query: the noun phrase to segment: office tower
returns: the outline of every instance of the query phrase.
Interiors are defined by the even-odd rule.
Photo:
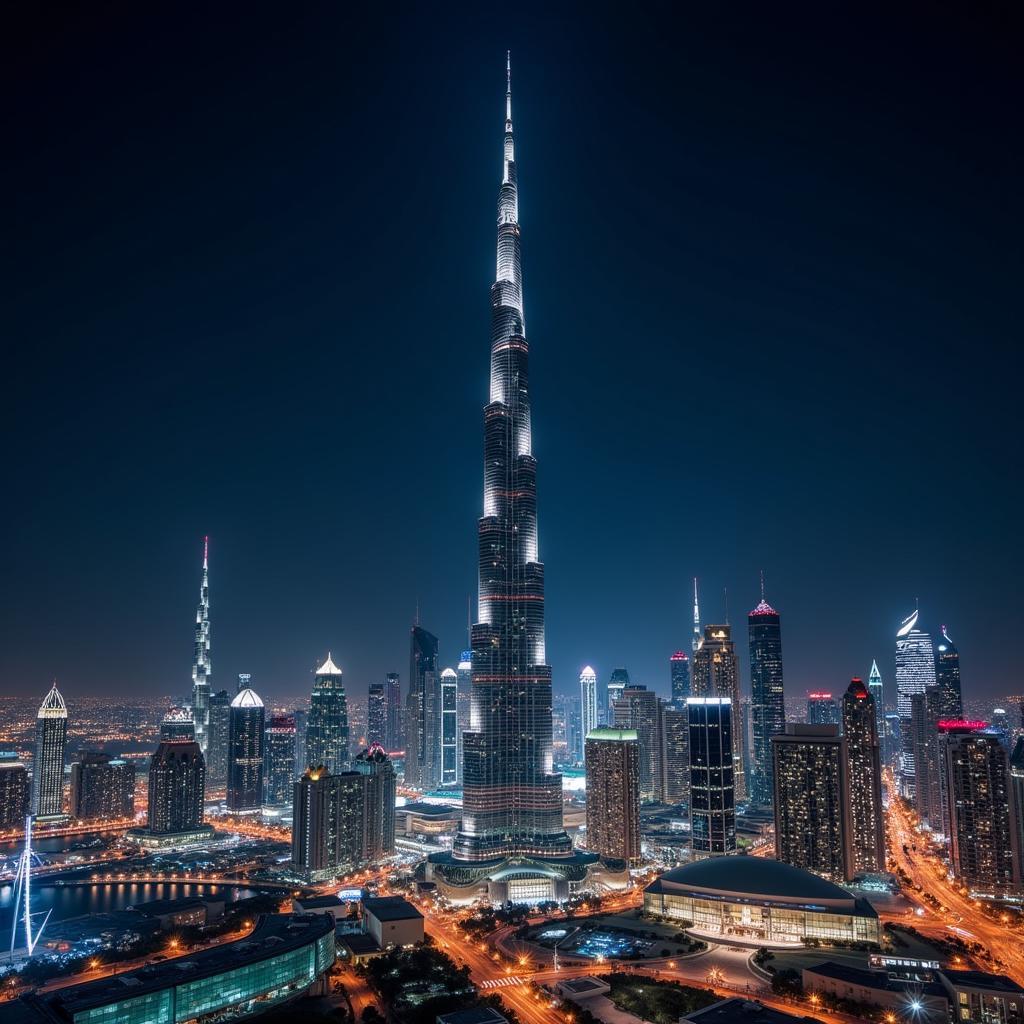
[[[851,875],[885,871],[886,866],[881,774],[881,763],[874,696],[860,678],[854,677],[842,699],[842,732],[845,739],[848,763],[847,776],[849,787],[849,839],[851,859],[849,866]]]
[[[813,872],[836,881],[852,878],[848,798],[849,788],[846,740],[835,725],[787,724],[785,732],[772,738],[774,762],[774,810],[776,859]]]
[[[684,700],[682,707],[675,706],[675,702],[663,706],[661,710],[663,787],[664,803],[689,807],[689,717]]]
[[[4,830],[24,827],[26,815],[29,813],[31,796],[28,773],[25,765],[20,762],[15,752],[3,751],[0,755],[0,830]]]
[[[691,843],[694,858],[732,854],[736,852],[735,804],[734,782],[735,760],[733,753],[732,704],[730,697],[697,697],[687,698],[689,737]]]
[[[150,762],[148,800],[148,830],[152,835],[165,836],[198,831],[203,825],[205,782],[205,761],[197,742],[178,741],[161,741]]]
[[[940,791],[939,732],[939,722],[945,718],[942,713],[943,695],[937,686],[928,686],[924,692],[911,694],[910,745],[915,767],[915,783],[912,803],[924,827],[938,833],[942,832],[942,807]]]
[[[692,659],[691,689],[694,695],[705,697],[714,696],[730,698],[731,704],[731,727],[734,768],[733,778],[735,800],[740,803],[747,798],[745,769],[746,733],[742,712],[737,659],[729,625],[705,625],[704,634]]]
[[[1024,858],[1024,736],[1018,736],[1009,762],[1011,797],[1011,805],[1014,809],[1014,823],[1017,840],[1017,849]]]
[[[884,694],[883,681],[876,661],[873,660],[868,680],[868,690],[872,697],[876,718],[876,731],[882,755],[883,762],[888,760],[884,747],[886,734],[885,719]]]
[[[452,788],[460,783],[460,767],[461,753],[460,734],[458,726],[458,678],[455,669],[447,668],[440,673],[440,754],[438,778],[438,785],[442,788]]]
[[[310,767],[324,767],[328,773],[339,773],[349,766],[349,730],[347,702],[341,670],[334,663],[329,652],[326,660],[316,671],[307,722],[305,764]]]
[[[693,580],[694,591],[693,608],[693,622],[692,651],[695,655],[699,647],[702,637],[698,596],[698,581],[696,576]]]
[[[592,731],[598,727],[598,714],[597,675],[590,666],[585,666],[580,673],[579,677],[580,693],[580,711],[581,733],[585,743],[586,738]]]
[[[363,850],[363,859],[370,863],[379,863],[381,859],[395,853],[395,818],[396,776],[392,763],[383,747],[377,744],[369,747],[357,755],[353,763],[355,771],[364,777]]]
[[[464,736],[463,821],[453,844],[451,878],[464,874],[465,862],[498,862],[481,876],[481,882],[498,882],[511,899],[522,894],[567,888],[567,880],[554,865],[524,870],[514,882],[497,878],[508,858],[573,858],[572,844],[562,825],[562,777],[553,771],[551,670],[545,659],[544,567],[538,552],[536,462],[532,454],[527,340],[523,311],[517,183],[508,71],[504,133],[504,171],[498,199],[496,280],[491,290],[491,365],[489,402],[484,411],[484,479],[483,514],[478,521],[478,622],[472,626],[472,704],[470,729]],[[443,878],[446,865],[432,857],[428,879],[435,864]]]
[[[923,693],[926,687],[936,684],[935,655],[930,635],[916,628],[919,614],[917,609],[904,620],[897,633],[895,661],[896,665],[897,709],[900,720],[901,743],[899,772],[901,796],[913,800],[915,773],[912,745],[912,730],[910,726],[911,698],[914,693]]]
[[[670,657],[670,671],[671,701],[673,706],[681,709],[685,707],[685,699],[691,695],[689,657],[681,650],[673,653]]]
[[[63,813],[64,761],[67,733],[67,711],[65,703],[54,682],[37,713],[35,752],[32,769],[32,810],[36,817],[42,819],[61,817]]]
[[[404,731],[403,727],[404,709],[401,697],[401,690],[400,677],[398,673],[390,672],[385,674],[384,687],[386,710],[386,738],[384,744],[389,751],[401,751],[404,743]]]
[[[656,694],[640,684],[625,687],[613,703],[613,729],[635,729],[638,739],[640,764],[639,769],[640,800],[662,802],[664,795],[664,787],[661,742],[661,704]]]
[[[434,749],[439,743],[439,707],[436,699],[438,638],[416,623],[412,628],[410,636],[410,668],[405,720],[405,735],[406,739],[404,780],[406,785],[427,789],[435,787],[436,765]]]
[[[211,789],[226,786],[228,771],[228,748],[231,696],[225,688],[210,695],[207,731],[207,749],[205,755],[207,783]]]
[[[296,777],[296,721],[294,715],[279,714],[270,716],[265,732],[264,804],[276,807],[289,805],[292,798],[294,782]]]
[[[362,864],[365,779],[359,772],[345,772],[333,775],[320,766],[308,768],[294,785],[293,800],[292,865],[297,874],[310,882],[326,880]]]
[[[821,691],[813,691],[808,693],[806,720],[806,724],[815,725],[839,725],[841,718],[839,708],[831,692]]]
[[[1001,736],[1003,742],[1009,745],[1010,728],[1009,723],[1009,718],[1005,709],[1000,707],[994,707],[992,713],[992,719],[990,728]]]
[[[606,720],[610,725],[613,720],[613,710],[615,701],[621,696],[624,689],[631,685],[629,674],[626,668],[620,666],[612,671],[606,690]]]
[[[945,723],[945,765],[950,813],[950,849],[953,874],[975,899],[1019,894],[1021,883],[1019,834],[1021,809],[1015,802],[1010,772],[1009,755],[1000,737],[988,729],[971,728],[974,723]]]
[[[564,704],[565,726],[568,760],[574,763],[583,764],[585,755],[585,734],[582,727],[582,707],[580,697],[570,695],[564,697]]]
[[[130,818],[134,815],[135,766],[106,752],[82,750],[79,754],[79,759],[72,764],[69,807],[70,817],[77,820],[110,820]]]
[[[765,601],[762,576],[762,590],[761,601],[748,615],[748,629],[751,683],[751,727],[753,735],[753,756],[751,768],[750,796],[753,804],[770,808],[773,795],[773,771],[771,737],[784,731],[785,719],[780,614]]]
[[[195,728],[190,708],[176,706],[168,709],[161,720],[159,732],[159,740],[181,740],[190,741],[195,739]]]
[[[959,655],[958,650],[949,637],[946,625],[942,624],[941,629],[942,637],[936,648],[936,682],[941,693],[941,710],[943,719],[960,719],[963,715],[961,688]]]
[[[585,748],[587,848],[599,854],[602,860],[617,860],[636,865],[641,855],[640,816],[640,748],[636,731],[631,729],[598,728],[590,732],[585,739]]]
[[[209,585],[208,564],[208,536],[204,540],[204,549],[200,599],[196,613],[194,645],[192,707],[196,741],[205,756],[208,746],[209,709],[211,664],[210,651]]]
[[[252,689],[246,689],[236,694],[231,703],[229,720],[227,810],[233,813],[250,813],[259,811],[262,803],[263,789],[265,710],[262,700]]]
[[[887,763],[897,762],[902,749],[902,729],[901,720],[898,713],[886,713],[884,717],[885,733],[882,742],[883,759]]]
[[[461,651],[460,660],[457,667],[458,683],[458,691],[457,700],[460,743],[464,732],[468,731],[470,727],[471,701],[472,695],[472,650]],[[460,753],[459,773],[462,779],[463,759]]]
[[[368,691],[367,726],[367,739],[369,744],[385,745],[387,737],[387,708],[385,688],[384,683],[370,683]]]

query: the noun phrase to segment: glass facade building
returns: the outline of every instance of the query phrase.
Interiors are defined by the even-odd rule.
[[[941,695],[941,703],[942,719],[962,719],[963,713],[959,655],[958,650],[949,637],[946,625],[941,625],[941,638],[936,648],[936,679]]]
[[[631,729],[600,728],[590,732],[585,739],[586,791],[586,845],[603,859],[620,860],[632,865],[639,862],[641,851],[640,815],[640,747],[636,731]]]
[[[208,536],[204,541],[200,602],[197,606],[194,639],[192,708],[196,740],[205,757],[208,746],[209,705],[210,696],[211,653],[208,557]]]
[[[412,627],[410,635],[410,668],[405,720],[405,737],[406,741],[404,779],[406,785],[432,790],[438,785],[440,749],[440,700],[438,670],[438,638],[417,623]]]
[[[35,754],[32,767],[32,811],[39,818],[57,818],[63,815],[64,767],[67,733],[67,709],[63,698],[54,682],[37,713],[35,744]]]
[[[750,795],[752,802],[763,807],[770,807],[773,799],[773,769],[771,737],[784,731],[785,725],[781,624],[779,613],[766,602],[762,592],[762,600],[748,615],[748,630],[751,682],[751,720],[753,748]]]
[[[897,711],[900,721],[900,761],[899,770],[901,795],[910,800],[914,798],[915,776],[911,722],[911,696],[916,693],[923,693],[926,687],[936,685],[935,654],[931,636],[917,628],[919,614],[917,610],[903,620],[897,633],[895,658],[897,695]]]
[[[685,707],[686,698],[691,695],[690,672],[689,658],[685,652],[680,650],[673,653],[670,657],[670,682],[671,702],[673,706],[681,709]]]
[[[695,857],[721,856],[735,853],[736,847],[732,702],[728,697],[690,697],[687,701],[689,731],[690,773],[689,785],[692,851]]]
[[[746,732],[741,699],[738,661],[731,635],[731,628],[728,624],[710,625],[704,627],[704,634],[692,659],[691,689],[694,696],[728,698],[731,703],[731,728],[733,763],[733,788],[736,802],[741,802],[747,798],[745,763],[746,755]]]
[[[227,808],[229,812],[244,813],[259,811],[262,805],[263,792],[265,722],[265,709],[261,699],[252,689],[246,688],[237,693],[231,703],[229,720]]]
[[[272,715],[266,727],[265,742],[264,789],[264,804],[276,807],[290,805],[292,798],[292,792],[296,774],[296,722],[293,715]]]
[[[850,868],[852,874],[885,871],[886,865],[880,752],[874,696],[859,678],[854,678],[843,697],[842,706],[842,729],[847,748],[848,767],[847,776],[850,788],[848,805],[849,817]]]
[[[329,772],[342,772],[349,764],[349,728],[347,699],[341,670],[333,661],[329,652],[326,661],[316,670],[306,729],[306,767],[324,766]]]
[[[585,666],[579,675],[580,695],[580,731],[584,742],[591,731],[598,727],[598,716],[597,677],[595,671],[589,666]]]

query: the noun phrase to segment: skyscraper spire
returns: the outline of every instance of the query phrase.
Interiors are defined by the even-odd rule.
[[[209,736],[209,710],[211,663],[210,658],[209,582],[208,561],[208,535],[204,540],[204,548],[200,599],[196,613],[194,643],[194,656],[192,673],[193,685],[193,695],[192,706],[196,741],[205,756],[208,748]]]
[[[696,576],[693,580],[694,593],[693,612],[693,630],[692,649],[695,653],[700,644],[701,637],[699,604],[698,597],[698,581]]]

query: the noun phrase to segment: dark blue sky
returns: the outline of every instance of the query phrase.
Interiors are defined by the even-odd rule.
[[[1019,24],[1008,5],[967,10],[725,6],[533,9],[509,4],[375,15],[330,5],[96,9],[27,23],[8,34],[6,360],[0,693],[43,693],[54,675],[68,694],[187,691],[202,534],[211,534],[214,683],[251,670],[257,689],[281,697],[307,691],[311,667],[330,647],[356,694],[390,668],[407,673],[407,634],[417,600],[449,663],[463,645],[467,593],[475,590],[475,520],[479,513],[496,191],[500,174],[504,49],[511,47],[541,528],[548,583],[548,655],[562,690],[585,661],[667,690],[667,655],[690,639],[689,577],[701,576],[707,619],[721,618],[726,585],[734,624],[756,603],[760,567],[783,620],[787,692],[842,685],[876,658],[890,681],[895,627],[919,596],[925,625],[947,624],[961,650],[966,694],[1021,692],[1016,638],[1021,574],[1019,344],[1021,185]]]

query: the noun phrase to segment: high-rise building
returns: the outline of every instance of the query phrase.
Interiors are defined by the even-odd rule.
[[[236,688],[236,695],[246,689],[252,689],[251,682],[252,677],[250,673],[247,672],[237,673]]]
[[[208,560],[208,536],[204,540],[204,549],[200,599],[196,613],[194,644],[192,706],[196,740],[205,757],[208,745],[208,734],[211,664],[209,587]]]
[[[953,874],[974,898],[995,898],[1008,895],[1019,895],[1021,884],[1021,851],[1019,845],[1021,808],[1015,803],[1010,771],[1009,754],[1000,736],[985,728],[972,728],[973,723],[943,722],[944,748],[950,816],[950,849]]]
[[[247,813],[258,812],[262,806],[263,787],[265,712],[263,701],[252,689],[246,689],[236,694],[231,703],[229,722],[227,808],[231,813]]]
[[[395,816],[396,778],[394,768],[385,750],[379,745],[372,745],[357,755],[353,762],[354,770],[364,777],[363,814],[363,858],[366,862],[379,864],[381,859],[395,852]]]
[[[565,719],[565,728],[567,751],[567,759],[571,762],[580,764],[584,763],[585,749],[585,735],[582,728],[582,707],[580,697],[573,695],[564,695],[562,699]]]
[[[195,739],[195,726],[192,717],[192,709],[183,707],[175,706],[168,709],[161,721],[159,735],[160,740],[183,740],[190,741]]]
[[[678,650],[670,656],[670,670],[671,702],[673,706],[681,709],[685,707],[686,698],[691,695],[689,657],[682,650]]]
[[[606,723],[611,724],[613,720],[613,710],[615,701],[620,698],[625,688],[631,685],[629,673],[625,667],[619,667],[612,670],[606,689]]]
[[[584,740],[598,725],[597,675],[591,666],[585,666],[580,673],[579,677],[580,693],[580,727],[582,736]]]
[[[470,724],[472,689],[472,650],[461,651],[460,660],[457,667],[458,683],[458,692],[457,699],[460,742],[463,733],[469,730]],[[460,780],[462,776],[463,759],[460,753]]]
[[[852,875],[884,871],[886,866],[884,821],[883,816],[880,749],[877,731],[877,717],[874,705],[875,697],[861,679],[854,677],[842,699],[842,731],[845,739],[848,763],[847,776],[849,787],[848,809],[849,817],[850,871]]]
[[[691,645],[693,654],[696,654],[701,642],[702,636],[700,617],[698,594],[698,582],[697,577],[693,577],[693,632]]]
[[[1017,738],[1009,763],[1011,796],[1011,803],[1015,810],[1014,819],[1017,841],[1017,848],[1024,858],[1024,735]],[[947,787],[943,787],[944,795]]]
[[[347,700],[341,670],[333,661],[329,651],[326,661],[316,670],[307,723],[305,764],[310,767],[323,767],[330,773],[338,774],[346,769],[349,763],[349,729]]]
[[[154,836],[190,835],[203,830],[205,779],[205,763],[198,742],[178,741],[161,741],[150,762],[148,802],[148,832]]]
[[[841,720],[839,707],[831,692],[821,691],[813,691],[808,693],[806,719],[806,724],[813,725],[839,725]]]
[[[770,808],[773,796],[773,771],[771,737],[784,731],[785,725],[781,631],[780,614],[765,601],[762,576],[762,590],[761,601],[748,615],[748,630],[751,680],[751,724],[753,736],[753,754],[751,775],[750,796],[753,804]]]
[[[404,732],[403,728],[404,710],[401,698],[401,690],[400,677],[398,673],[390,672],[385,675],[384,687],[386,710],[386,738],[384,744],[389,751],[401,751],[404,743]]]
[[[704,633],[692,660],[691,690],[695,696],[709,696],[728,697],[731,702],[731,724],[733,747],[734,770],[733,777],[735,798],[738,803],[747,798],[747,792],[745,766],[746,732],[742,711],[738,665],[734,644],[731,637],[731,627],[727,624],[710,624],[705,626]]]
[[[911,694],[910,745],[915,767],[915,783],[912,802],[922,825],[933,832],[943,834],[943,817],[940,776],[942,771],[939,756],[939,722],[945,718],[942,712],[943,695],[937,686],[928,686],[924,692]]]
[[[664,784],[662,756],[661,702],[654,692],[641,685],[634,684],[624,688],[613,704],[613,728],[632,730],[637,732],[639,751],[639,788],[641,800],[662,802],[664,797]]]
[[[774,811],[776,859],[838,881],[852,878],[848,799],[849,787],[846,742],[835,725],[787,724],[785,733],[772,737],[775,787],[773,807]]]
[[[226,786],[228,771],[228,749],[230,710],[232,697],[226,688],[210,694],[207,735],[207,749],[205,755],[207,784],[212,789]]]
[[[901,623],[896,640],[896,657],[897,710],[900,720],[901,747],[900,756],[900,792],[906,799],[914,799],[915,772],[912,745],[911,712],[911,696],[936,683],[935,654],[930,635],[916,628],[919,614],[917,609]]]
[[[872,697],[876,718],[876,731],[880,747],[883,762],[888,760],[885,750],[885,741],[886,731],[883,681],[876,661],[873,660],[868,679],[868,690]]]
[[[460,732],[458,726],[458,678],[455,669],[447,668],[440,673],[440,727],[437,784],[442,788],[452,788],[460,784],[461,778],[460,766],[461,754]]]
[[[598,728],[588,733],[585,742],[586,802],[586,845],[604,860],[620,860],[630,864],[638,864],[641,854],[640,818],[640,751],[637,733],[631,729]]]
[[[942,637],[936,648],[936,681],[941,694],[942,719],[960,719],[963,715],[959,655],[958,650],[949,637],[946,625],[942,624],[941,629]]]
[[[541,898],[568,890],[568,876],[552,860],[577,860],[562,822],[562,777],[553,771],[551,671],[545,651],[544,566],[539,557],[535,459],[532,455],[528,352],[523,306],[517,185],[509,70],[504,131],[503,178],[498,197],[496,279],[491,291],[491,363],[489,403],[484,409],[484,513],[478,521],[478,622],[472,626],[472,704],[470,729],[464,736],[463,820],[453,845],[449,881],[466,877],[466,864],[492,862],[479,876],[493,899]],[[524,866],[515,878],[504,877],[503,863],[526,856],[548,862],[534,869]],[[427,875],[446,875],[444,859],[431,858]]]
[[[42,819],[53,819],[63,816],[64,766],[68,718],[66,705],[54,682],[37,713],[35,752],[32,769],[32,810],[36,817]]]
[[[410,635],[410,668],[405,721],[405,733],[406,739],[404,780],[406,785],[426,789],[435,788],[438,771],[437,759],[440,743],[440,713],[438,683],[438,638],[417,623],[412,627]]]
[[[326,880],[359,866],[363,860],[363,826],[365,779],[359,772],[345,772],[333,775],[319,766],[309,768],[293,787],[292,865],[297,874],[311,882]]]
[[[135,765],[104,752],[83,750],[79,754],[79,759],[71,765],[69,816],[77,820],[110,820],[131,818],[134,814]]]
[[[25,765],[20,762],[16,753],[9,751],[0,751],[0,829],[4,830],[24,827],[26,817],[30,810],[31,794],[28,773]]]
[[[263,803],[273,807],[288,806],[291,802],[296,774],[296,721],[293,715],[277,714],[271,716],[267,723],[265,735],[264,796]]]
[[[665,803],[682,806],[688,809],[689,799],[689,717],[684,700],[682,707],[675,706],[674,701],[661,708],[663,786]]]
[[[735,801],[734,786],[735,759],[733,754],[732,703],[731,698],[698,696],[686,699],[689,725],[690,805],[692,851],[695,858],[736,853]]]
[[[384,745],[387,738],[387,709],[385,683],[370,683],[368,691],[367,727],[367,736],[368,744]]]

